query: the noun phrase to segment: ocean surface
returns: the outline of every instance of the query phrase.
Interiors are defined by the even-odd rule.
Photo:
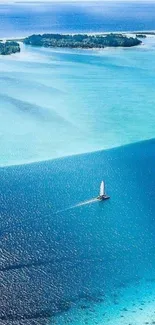
[[[39,4],[33,3],[29,3],[25,1],[25,3],[3,4],[0,5],[0,37],[5,37],[27,35],[31,33],[52,31],[53,32],[92,32],[115,31],[146,30],[151,30],[155,29],[155,3],[152,1],[144,1],[136,3],[133,1],[128,2],[124,1],[87,1],[77,2],[79,1],[71,2],[70,1],[62,2],[52,1],[52,4],[44,2]]]
[[[155,231],[155,202],[154,198],[155,188],[155,126],[155,36],[148,36],[141,46],[128,49],[80,50],[50,49],[38,48],[21,45],[21,53],[6,57],[0,57],[0,224],[0,325],[130,325],[155,324]],[[56,3],[51,4],[28,4],[0,5],[0,38],[17,37],[40,32],[91,32],[114,31],[155,30],[155,4],[151,3],[91,3]],[[103,202],[95,201],[102,178],[105,182],[107,194],[111,195],[110,200]]]
[[[154,232],[155,222],[154,214],[155,208],[154,192],[155,188],[155,141],[151,140],[115,149],[54,160],[47,162],[0,168],[0,209],[1,261],[0,265],[1,281],[0,285],[1,297],[1,306],[0,323],[4,325],[9,324],[45,324],[45,316],[49,316],[58,311],[58,315],[51,320],[51,324],[110,324],[122,324],[127,325],[141,312],[140,307],[144,312],[143,322],[155,319],[152,307],[147,316],[146,310],[147,304],[155,302],[153,290],[155,279],[155,256],[154,252],[155,240]],[[97,196],[101,178],[105,180],[107,191],[111,198],[106,202],[89,201]],[[123,321],[122,315],[127,314],[127,319]],[[131,314],[129,319],[129,314],[124,308],[128,309]]]

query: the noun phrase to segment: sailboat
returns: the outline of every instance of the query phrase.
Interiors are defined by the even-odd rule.
[[[105,190],[105,184],[103,180],[100,185],[100,193],[98,197],[96,198],[101,201],[111,198],[109,197],[111,196],[106,195]]]

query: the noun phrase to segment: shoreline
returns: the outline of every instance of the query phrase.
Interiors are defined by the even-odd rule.
[[[86,35],[91,38],[91,37],[95,36],[99,38],[100,35],[104,40],[104,36],[107,37],[110,35],[112,35],[117,38],[125,37],[127,39],[136,39],[138,44],[134,44],[134,42],[132,42],[128,44],[122,44],[117,40],[118,44],[113,46],[109,44],[106,45],[106,41],[102,43],[102,40],[100,46],[85,46],[82,40],[81,45],[77,46],[73,44],[69,46],[61,44],[55,44],[49,45],[47,46],[42,44],[38,45],[35,45],[35,40],[33,44],[24,43],[25,39],[28,39],[35,36],[39,35],[42,37],[45,33],[38,33],[32,34],[29,36],[13,37],[5,38],[7,37],[1,38],[2,43],[3,42],[7,42],[12,41],[26,45],[29,45],[33,47],[41,47],[55,49],[60,49],[83,50],[103,50],[107,48],[114,48],[112,49],[119,48],[130,48],[139,46],[144,44],[143,40],[143,36],[137,36],[137,34],[141,35],[145,35],[145,39],[146,38],[150,36],[155,36],[155,32],[153,31],[137,31],[139,32],[134,31],[122,32],[115,31],[111,32],[99,32],[89,33],[91,32],[85,33],[60,33],[57,35],[64,36],[69,36],[69,35],[73,37],[79,35]],[[46,34],[52,35],[56,35],[57,34],[51,32]],[[111,40],[107,42],[111,43]],[[73,42],[74,44],[74,39],[73,38]],[[68,42],[67,39],[66,42]],[[94,44],[95,45],[95,41]]]
[[[129,31],[125,32],[125,31],[120,32],[120,31],[100,32],[73,33],[58,33],[58,34],[63,36],[69,35],[74,36],[79,35],[96,36],[105,36],[105,37],[111,34],[115,35],[119,35],[123,36],[127,38],[137,38],[137,39],[142,42],[139,44],[124,46],[119,45],[115,46],[111,46],[105,45],[102,47],[86,47],[78,46],[80,47],[68,46],[44,46],[42,45],[38,46],[34,44],[24,44],[24,42],[25,38],[29,38],[33,35],[39,35],[43,36],[45,34],[55,34],[53,35],[57,34],[52,32],[44,33],[38,33],[32,34],[28,36],[14,37],[4,37],[0,39],[3,42],[12,41],[20,43],[29,46],[29,45],[33,47],[41,47],[55,49],[62,49],[81,50],[96,50],[101,51],[103,50],[112,48],[113,49],[120,48],[124,49],[129,48],[136,47],[144,45],[143,38],[137,36],[137,34],[141,35],[145,35],[147,39],[147,37],[155,37],[155,31],[148,31],[144,30],[146,31]]]
[[[81,49],[85,49],[83,50],[92,49],[103,49],[109,47],[120,47],[127,48],[137,46],[142,44],[141,36],[139,37],[136,35],[117,33],[111,33],[107,34],[99,34],[95,36],[96,35],[84,34],[79,34],[77,35],[71,34],[64,35],[66,34],[42,34],[44,35],[38,34],[33,34],[23,40],[23,43],[26,45],[41,47],[50,48],[58,48]]]

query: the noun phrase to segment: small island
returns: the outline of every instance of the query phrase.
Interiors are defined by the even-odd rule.
[[[110,33],[108,34],[93,35],[85,34],[66,35],[58,34],[54,34],[32,35],[24,39],[23,42],[28,45],[36,46],[49,47],[54,48],[52,47],[67,48],[76,48],[89,49],[96,48],[100,49],[106,47],[130,47],[139,45],[143,42],[136,37],[129,37],[122,34]]]
[[[20,46],[17,42],[13,41],[5,41],[7,42],[0,41],[0,55],[8,55],[13,54],[19,52],[20,52]]]
[[[139,38],[146,38],[146,35],[144,34],[136,34],[136,37]]]

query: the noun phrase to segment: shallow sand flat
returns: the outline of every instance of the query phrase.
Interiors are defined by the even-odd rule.
[[[0,113],[1,127],[1,147],[0,166],[20,164],[46,160],[76,154],[111,148],[146,139],[154,138],[154,128],[155,116],[154,107],[155,103],[154,96],[155,38],[148,37],[143,41],[144,45],[133,48],[108,48],[96,51],[35,48],[22,45],[22,52],[5,58],[1,56],[0,61],[1,76],[0,81],[0,93],[1,109]]]
[[[69,312],[63,314],[58,316],[51,320],[51,324],[57,324],[61,325],[65,324],[82,325],[95,325],[93,324],[104,325],[106,324],[111,325],[130,325],[155,324],[155,279],[150,279],[146,280],[140,280],[140,282],[135,283],[128,286],[117,291],[110,297],[98,297],[99,302],[92,303],[81,299],[76,305],[71,308]]]

